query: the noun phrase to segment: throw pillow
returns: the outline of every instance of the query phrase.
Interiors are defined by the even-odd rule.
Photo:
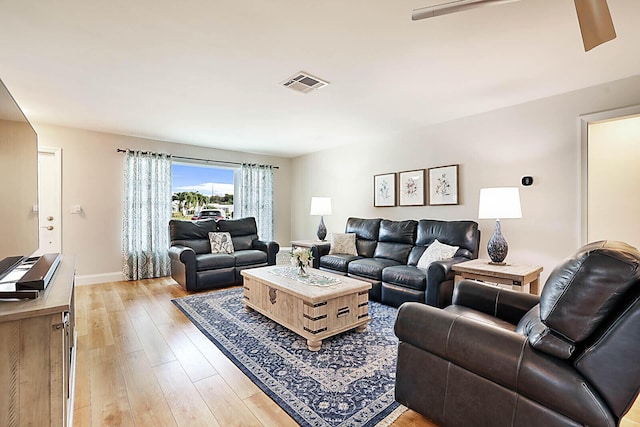
[[[458,246],[452,246],[444,244],[440,242],[436,239],[424,252],[417,263],[417,267],[423,269],[427,269],[432,262],[447,259],[453,257],[459,248]]]
[[[355,233],[332,233],[330,241],[331,245],[329,254],[331,255],[336,254],[357,255],[356,241],[356,237]]]
[[[234,252],[234,248],[230,233],[228,232],[209,232],[209,237],[211,248],[211,253],[225,253],[229,254]]]

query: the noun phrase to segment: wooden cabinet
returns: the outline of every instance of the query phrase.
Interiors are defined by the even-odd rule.
[[[31,300],[0,300],[0,391],[0,426],[69,426],[72,418],[72,408],[73,382],[75,370],[75,333],[74,290],[75,260],[71,257],[63,257],[51,282],[38,298]]]

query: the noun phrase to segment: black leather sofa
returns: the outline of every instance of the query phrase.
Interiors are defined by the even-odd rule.
[[[191,221],[171,220],[169,224],[171,244],[169,252],[171,263],[171,275],[185,290],[194,291],[242,284],[242,277],[240,273],[243,269],[272,265],[276,264],[276,255],[279,250],[278,243],[271,241],[263,241],[258,238],[255,218],[250,217],[234,220],[209,220]],[[211,253],[211,247],[208,232],[229,232],[233,243],[234,252],[229,254],[225,253]]]
[[[422,414],[440,426],[576,426],[609,427],[619,425],[620,420],[633,404],[640,389],[640,252],[631,246],[618,242],[597,242],[585,246],[555,269],[548,278],[540,297],[502,289],[471,281],[461,281],[454,292],[453,305],[442,310],[420,304],[408,303],[400,307],[395,326],[399,341],[395,393],[396,401]]]
[[[378,218],[374,219],[348,218],[345,231],[356,235],[357,255],[329,254],[330,245],[320,245],[312,248],[315,267],[324,270],[365,280],[371,282],[370,299],[396,307],[404,302],[411,301],[442,307],[449,305],[452,297],[454,273],[450,267],[457,263],[477,258],[481,234],[475,221],[444,221],[424,219],[418,220],[393,221]],[[460,247],[451,259],[433,262],[426,270],[417,268],[418,261],[424,252],[437,239],[440,243]]]

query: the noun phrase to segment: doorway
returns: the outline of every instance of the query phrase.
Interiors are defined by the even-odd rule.
[[[637,223],[636,214],[640,206],[640,196],[636,184],[640,178],[640,172],[637,166],[640,156],[640,106],[636,106],[582,117],[582,225],[581,229],[582,243],[608,239],[623,241],[640,249],[640,224]]]
[[[61,217],[61,177],[62,172],[61,153],[61,148],[44,148],[40,147],[38,151],[38,205],[39,227],[39,249],[34,253],[37,255],[62,252],[61,231],[62,222]]]

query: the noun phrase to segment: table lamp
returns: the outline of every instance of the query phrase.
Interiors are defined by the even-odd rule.
[[[323,221],[323,215],[332,215],[331,198],[325,197],[312,197],[310,211],[310,215],[321,215],[320,222],[317,232],[317,236],[320,241],[324,241],[327,233],[326,227]]]
[[[508,250],[508,245],[501,231],[500,219],[522,218],[519,191],[518,187],[501,187],[497,188],[484,188],[480,190],[479,210],[478,219],[496,219],[494,232],[487,244],[487,250],[491,260],[490,264],[501,265],[505,265],[504,259],[506,258]]]

